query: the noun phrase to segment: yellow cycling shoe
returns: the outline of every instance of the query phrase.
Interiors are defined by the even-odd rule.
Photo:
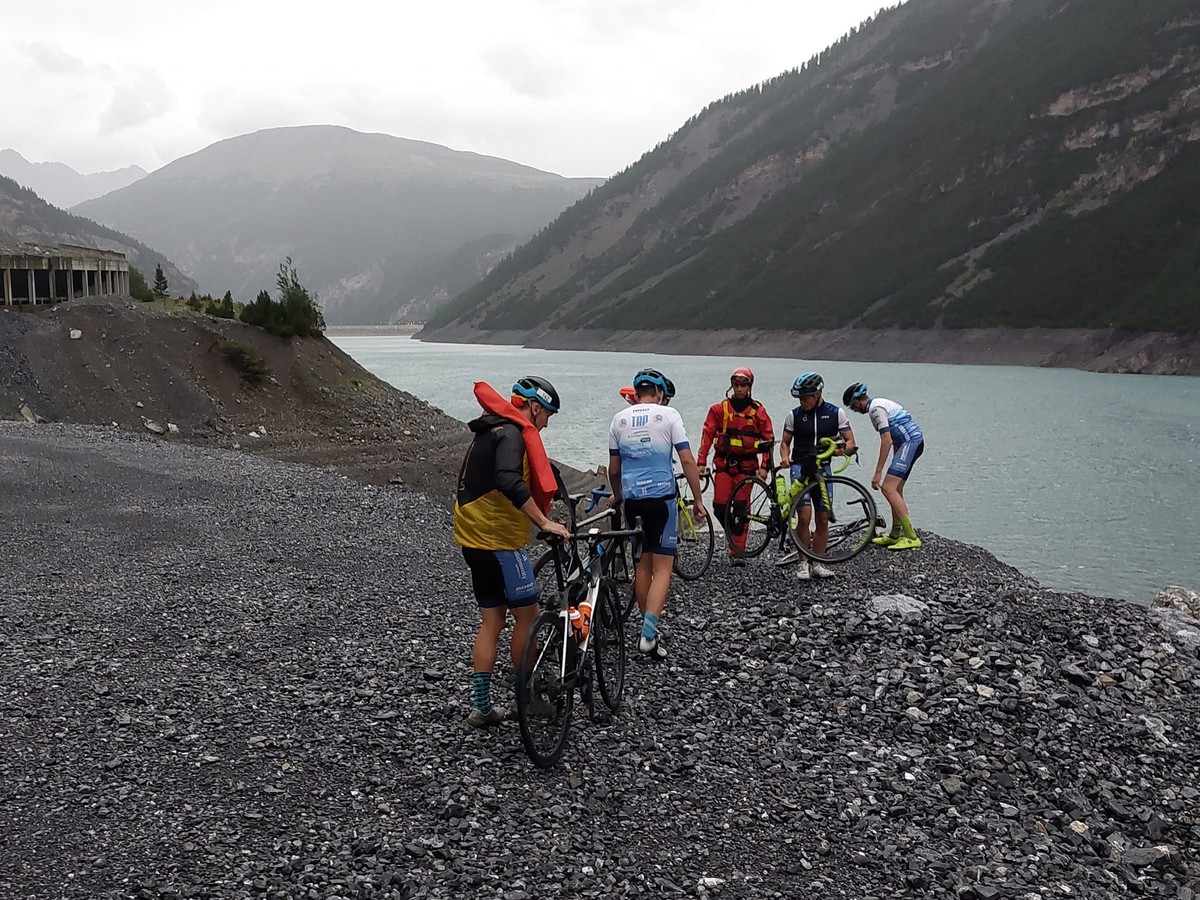
[[[922,546],[922,541],[918,538],[901,537],[887,547],[887,549],[895,551],[902,550],[916,549]]]
[[[871,543],[878,546],[889,547],[897,542],[900,539],[889,535],[882,535],[884,536],[879,536],[872,539]]]

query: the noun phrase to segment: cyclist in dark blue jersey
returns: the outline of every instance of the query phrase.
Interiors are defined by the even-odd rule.
[[[844,409],[823,400],[823,378],[815,372],[806,372],[796,379],[790,393],[799,400],[799,405],[789,412],[785,421],[780,453],[781,465],[790,465],[792,480],[812,477],[816,471],[816,458],[824,438],[841,439],[845,443],[836,450],[835,455],[853,453],[856,448],[855,439]],[[799,536],[802,542],[819,554],[827,550],[829,512],[818,499],[816,514],[816,527],[810,532],[813,510],[806,502],[800,512]],[[809,565],[807,558],[799,559],[798,579],[833,577],[834,572],[819,561]],[[826,463],[826,474],[832,473]]]

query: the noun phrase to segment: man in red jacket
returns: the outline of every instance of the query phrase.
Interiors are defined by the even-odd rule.
[[[705,419],[697,463],[702,468],[706,468],[709,451],[713,451],[713,511],[729,536],[731,565],[744,566],[745,523],[736,532],[730,528],[730,493],[735,482],[746,475],[758,474],[765,481],[773,454],[770,448],[760,449],[760,442],[772,442],[774,438],[772,422],[764,406],[752,398],[754,375],[750,368],[740,367],[733,371],[725,399],[711,406]],[[733,510],[734,514],[744,517],[745,510]]]

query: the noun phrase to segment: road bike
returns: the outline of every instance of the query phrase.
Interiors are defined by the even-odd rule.
[[[548,543],[556,590],[539,596],[540,611],[525,642],[518,676],[517,713],[523,745],[530,759],[539,767],[553,767],[561,757],[571,724],[576,688],[593,718],[597,712],[594,694],[598,693],[605,708],[611,713],[619,710],[624,688],[627,642],[623,639],[621,608],[614,581],[602,574],[603,543],[642,537],[640,518],[633,529],[601,530],[593,526],[573,533],[567,541],[542,531],[538,538]],[[613,518],[618,513],[610,509],[596,518]]]
[[[795,548],[811,560],[824,563],[842,562],[860,553],[875,535],[879,520],[873,498],[865,487],[851,478],[824,473],[825,463],[834,456],[839,445],[834,439],[824,438],[820,443],[823,448],[815,457],[815,474],[787,483],[787,466],[772,466],[767,482],[755,475],[747,475],[735,483],[730,494],[727,537],[732,550],[734,535],[745,535],[744,557],[752,558],[760,555],[772,540],[778,538],[780,550],[784,550],[789,536]],[[825,553],[818,553],[799,539],[800,511],[806,504],[829,511],[828,540]],[[843,471],[851,459],[847,455],[837,471]],[[810,521],[810,529],[816,525],[814,515]],[[765,452],[769,446],[765,443],[759,446]]]
[[[588,493],[570,494],[560,480],[559,492],[556,496],[564,505],[567,530],[573,533],[587,528],[606,519],[611,519],[610,524],[618,528],[620,524],[619,510],[608,509],[584,519],[579,519],[579,505],[586,500],[581,514],[586,515],[598,507],[601,501],[611,497],[611,492],[602,485],[592,488]],[[602,575],[621,584],[633,584],[633,570],[629,560],[630,551],[627,540],[614,538],[601,542],[599,548]],[[534,574],[538,581],[540,590],[551,591],[556,589],[552,562],[554,550],[548,547],[534,562]],[[566,568],[569,573],[582,566],[577,554],[573,553],[574,558],[568,560]]]
[[[676,478],[677,526],[678,542],[672,571],[685,581],[695,581],[702,577],[710,566],[715,546],[715,538],[711,514],[701,520],[694,515],[693,506],[694,500],[686,476],[680,473]],[[708,491],[711,485],[711,477],[704,473],[700,478],[701,495]]]

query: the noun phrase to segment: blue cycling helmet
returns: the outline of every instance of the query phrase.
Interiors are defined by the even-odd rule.
[[[634,377],[632,384],[635,389],[644,384],[651,384],[661,389],[667,396],[667,386],[669,382],[662,373],[654,369],[644,369],[637,372]]]
[[[809,371],[799,376],[795,381],[791,389],[791,396],[798,398],[802,398],[806,396],[813,396],[822,392],[824,385],[823,379],[818,373]]]
[[[560,407],[559,395],[551,383],[546,379],[536,376],[525,376],[514,384],[512,390],[513,395],[522,397],[531,401],[536,401],[552,414],[558,412]]]
[[[866,396],[868,389],[866,384],[859,382],[855,382],[845,389],[843,396],[843,404],[849,406],[856,400]]]

